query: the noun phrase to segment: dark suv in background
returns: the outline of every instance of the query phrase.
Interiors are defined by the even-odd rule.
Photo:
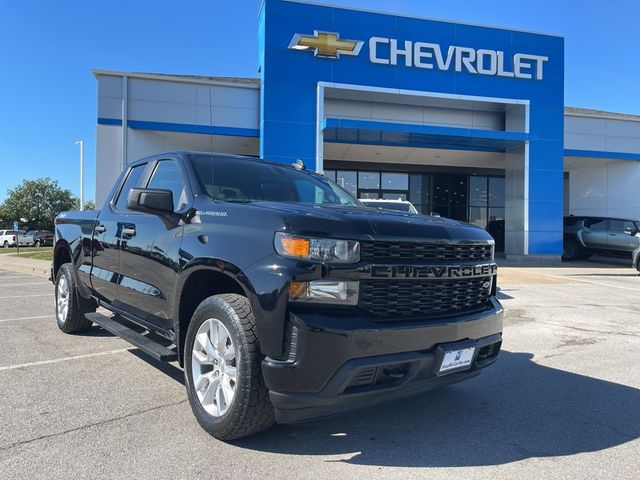
[[[46,246],[53,246],[53,233],[50,231],[37,231],[33,237],[33,244],[35,247]]]
[[[631,258],[632,252],[640,246],[640,221],[627,219],[584,216],[570,216],[564,218],[564,241],[563,260],[570,260],[584,259],[596,254]]]

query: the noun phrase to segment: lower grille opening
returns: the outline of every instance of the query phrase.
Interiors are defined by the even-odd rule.
[[[476,360],[476,364],[480,366],[484,364],[494,360],[497,356],[500,350],[501,344],[503,342],[496,342],[496,343],[484,346],[478,352]]]
[[[379,386],[390,386],[401,382],[410,372],[411,363],[405,362],[381,367],[362,367],[357,371],[345,389],[345,393],[353,393],[360,388],[372,385]]]
[[[352,379],[348,386],[349,387],[357,387],[367,385],[374,383],[376,376],[377,371],[377,367],[366,367],[359,370]]]

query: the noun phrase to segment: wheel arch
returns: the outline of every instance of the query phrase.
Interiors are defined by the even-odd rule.
[[[70,245],[65,240],[61,240],[56,243],[53,253],[52,278],[55,283],[56,277],[60,267],[65,263],[73,263],[73,259]]]
[[[233,264],[222,260],[209,258],[211,259],[200,259],[187,265],[180,276],[176,286],[174,298],[174,326],[175,340],[178,352],[179,362],[182,366],[185,339],[188,326],[194,311],[205,298],[218,294],[233,293],[247,297],[256,316],[255,293],[248,279],[242,274],[242,270]]]

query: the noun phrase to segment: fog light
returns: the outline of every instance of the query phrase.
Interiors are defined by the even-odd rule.
[[[356,305],[358,302],[358,282],[350,281],[318,280],[309,282],[292,282],[289,288],[289,300],[295,302],[318,303],[323,303],[349,305]]]

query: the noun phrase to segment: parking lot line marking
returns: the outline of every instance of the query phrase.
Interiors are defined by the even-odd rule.
[[[50,293],[40,294],[25,295],[15,296],[6,296],[0,297],[0,299],[7,299],[24,298],[33,297],[52,296],[54,292],[48,292]]]
[[[640,289],[638,288],[627,287],[623,286],[610,284],[599,282],[583,279],[578,278],[574,278],[572,277],[571,279],[576,281],[590,284],[603,286],[622,289],[636,291],[640,291]],[[565,278],[565,277],[558,275],[552,275],[548,274],[548,276],[550,276],[560,278]]]
[[[54,314],[48,314],[50,315],[45,315],[28,317],[12,318],[4,319],[0,319],[0,323],[15,321],[37,319],[50,318],[54,317]]]
[[[12,370],[29,367],[46,365],[60,363],[73,360],[77,360],[87,358],[111,355],[124,352],[135,349],[134,347],[132,348],[126,348],[102,352],[99,352],[76,356],[59,358],[55,359],[32,362],[21,364],[0,367],[0,372]]]

